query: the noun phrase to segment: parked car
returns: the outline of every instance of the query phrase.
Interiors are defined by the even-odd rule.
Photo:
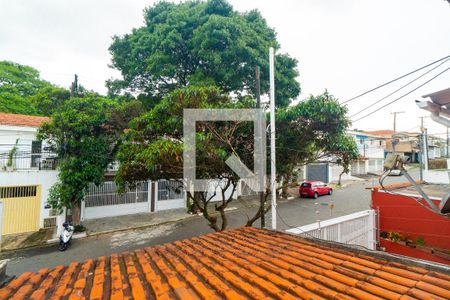
[[[391,170],[388,174],[388,176],[401,176],[402,174],[401,170],[399,169],[395,169]]]
[[[306,181],[301,184],[299,188],[299,193],[300,197],[312,197],[316,199],[317,198],[322,195],[331,195],[333,192],[333,188],[320,181]]]

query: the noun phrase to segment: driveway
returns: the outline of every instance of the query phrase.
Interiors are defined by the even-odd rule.
[[[45,267],[49,268],[62,264],[66,265],[73,261],[82,261],[90,257],[95,258],[103,255],[107,256],[116,253],[188,238],[211,232],[202,216],[197,216],[175,223],[155,226],[147,228],[113,233],[78,240],[74,240],[66,252],[57,252],[57,246],[53,245],[43,248],[29,249],[1,255],[1,257],[10,259],[7,269],[7,275],[18,275],[26,271],[36,271]],[[344,188],[335,190],[332,196],[323,196],[316,199],[295,198],[290,200],[280,200],[278,204],[277,229],[282,230],[336,217],[370,208],[370,187],[377,184],[376,178],[353,183]],[[227,212],[229,228],[243,226],[248,218],[255,213],[256,208],[242,200],[230,203],[230,206],[238,208]],[[405,177],[390,177],[385,180],[385,184],[396,182],[405,181]],[[266,224],[269,229],[271,225],[271,211],[267,215]],[[329,203],[334,203],[334,208],[330,209]],[[413,173],[413,177],[418,177],[418,172]],[[259,222],[254,224],[259,227]]]

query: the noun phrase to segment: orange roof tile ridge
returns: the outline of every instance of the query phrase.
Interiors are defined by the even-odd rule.
[[[222,281],[217,275],[213,273],[213,270],[209,271],[203,263],[193,259],[191,256],[186,255],[185,251],[178,247],[173,244],[169,244],[165,246],[172,255],[177,255],[193,270],[202,277],[203,280],[213,287],[216,288],[219,293],[228,299],[248,299],[242,295],[238,294],[234,289]]]

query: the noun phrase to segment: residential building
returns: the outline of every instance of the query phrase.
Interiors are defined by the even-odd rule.
[[[1,237],[37,231],[41,228],[54,228],[60,220],[58,212],[51,209],[47,202],[50,188],[57,180],[57,158],[55,154],[48,151],[47,145],[36,140],[37,129],[45,122],[51,120],[46,117],[32,116],[16,114],[0,113],[0,212]]]
[[[385,157],[388,153],[392,153],[394,152],[402,154],[407,160],[407,162],[415,163],[419,162],[420,144],[420,139],[421,133],[415,132],[395,132],[392,130],[378,130],[374,131],[365,131],[366,133],[380,136],[385,140],[384,153]]]
[[[19,276],[0,290],[0,298],[22,298],[39,299],[64,297],[71,298],[110,299],[356,299],[450,299],[450,279],[448,268],[435,264],[426,264],[422,262],[362,249],[356,249],[340,244],[302,238],[278,232],[248,227],[213,233],[189,239],[96,259],[89,259],[80,263],[74,262],[68,266],[58,266],[51,269],[43,269],[35,273],[27,272]]]
[[[383,136],[360,131],[347,131],[354,139],[358,147],[359,155],[359,159],[353,162],[351,166],[351,175],[364,175],[370,173],[374,174],[379,174],[383,172],[383,168],[385,153],[386,141]]]
[[[424,152],[424,170],[423,177],[426,182],[441,184],[450,184],[450,160],[448,159],[443,160],[439,163],[437,169],[435,163],[430,163],[431,160],[444,156],[448,156],[447,152],[448,148],[447,139],[439,139],[436,137],[431,136],[426,140],[425,147],[429,150]],[[430,118],[434,121],[448,128],[450,127],[450,88],[443,90],[423,96],[428,101],[416,101],[417,106],[422,109],[430,112]]]

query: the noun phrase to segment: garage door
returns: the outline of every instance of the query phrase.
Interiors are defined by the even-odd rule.
[[[0,187],[0,200],[3,206],[1,231],[2,235],[23,233],[27,232],[31,232],[39,230],[40,210],[40,203],[41,185],[34,185],[32,186],[22,186]]]
[[[329,180],[328,163],[322,163],[320,164],[308,164],[306,168],[306,174],[307,180],[322,181],[327,183]]]

